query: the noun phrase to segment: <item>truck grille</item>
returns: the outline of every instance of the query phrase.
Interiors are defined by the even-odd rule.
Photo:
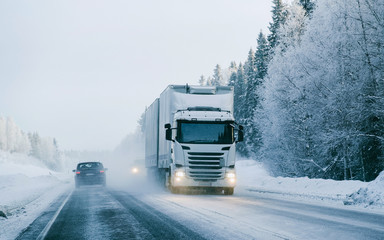
[[[224,173],[223,172],[222,167],[224,164],[224,153],[200,152],[188,152],[188,168],[187,173],[189,177],[195,180],[200,181],[214,181],[223,178]]]

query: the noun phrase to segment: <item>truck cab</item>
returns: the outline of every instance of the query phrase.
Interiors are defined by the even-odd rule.
[[[241,126],[237,126],[232,115],[229,111],[223,111],[219,108],[198,106],[196,107],[191,107],[185,110],[181,110],[175,113],[173,124],[165,124],[166,132],[166,139],[171,141],[171,160],[168,183],[171,191],[176,192],[181,189],[187,187],[202,188],[210,188],[219,192],[224,191],[225,194],[231,195],[236,184],[235,159],[237,141],[242,141],[242,131]]]

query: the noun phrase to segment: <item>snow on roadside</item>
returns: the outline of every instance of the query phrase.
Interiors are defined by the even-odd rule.
[[[262,166],[262,164],[253,160],[239,160],[237,164],[238,186],[243,189],[250,191],[280,194],[297,198],[326,201],[336,201],[344,203],[346,205],[358,205],[364,207],[368,205],[373,206],[384,207],[384,172],[382,172],[376,180],[369,183],[360,181],[341,181],[321,179],[310,179],[306,177],[298,178],[271,177]]]
[[[21,231],[31,223],[61,194],[69,189],[72,185],[70,175],[54,172],[43,166],[37,159],[21,154],[11,154],[0,150],[0,210],[6,214],[7,218],[0,217],[0,239],[15,239]]]
[[[361,204],[365,206],[384,206],[384,171],[380,173],[380,174],[375,180],[371,182],[365,187],[360,188],[359,190],[349,195],[347,201],[348,204]]]

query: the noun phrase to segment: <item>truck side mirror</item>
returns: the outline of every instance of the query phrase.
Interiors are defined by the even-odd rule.
[[[165,136],[166,140],[172,141],[172,133],[171,124],[167,123],[164,127],[166,128],[166,132]]]
[[[244,129],[242,125],[239,125],[239,129],[238,133],[237,142],[241,142],[244,141],[244,134],[243,129]]]

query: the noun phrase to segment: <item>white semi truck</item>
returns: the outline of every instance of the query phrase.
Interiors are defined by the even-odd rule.
[[[218,192],[222,192],[227,195],[232,195],[236,184],[235,160],[236,150],[236,143],[243,140],[243,127],[236,124],[233,115],[233,88],[224,86],[213,87],[209,86],[169,85],[153,103],[147,109],[145,113],[145,162],[148,176],[169,188],[174,194],[185,188],[202,188]]]

